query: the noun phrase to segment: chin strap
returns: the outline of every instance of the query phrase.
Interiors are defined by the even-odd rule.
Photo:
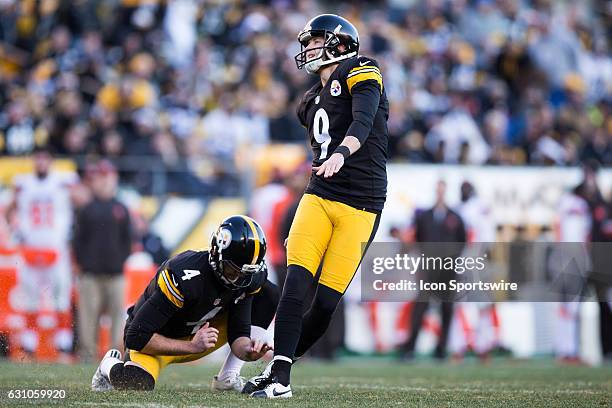
[[[348,54],[342,55],[338,57],[322,61],[322,65],[320,66],[325,66],[350,58],[357,55],[357,51],[355,51]]]

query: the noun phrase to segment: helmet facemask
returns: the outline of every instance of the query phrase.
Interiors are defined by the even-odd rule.
[[[253,280],[253,276],[263,268],[263,261],[258,264],[253,265],[247,264],[240,266],[229,260],[223,259],[223,251],[219,251],[220,247],[214,247],[211,252],[210,263],[215,274],[222,284],[231,289],[240,289],[245,288],[250,285]]]
[[[224,260],[222,246],[220,246],[216,236],[213,234],[211,250],[210,253],[209,262],[215,274],[221,283],[230,289],[241,289],[247,287],[251,284],[254,275],[258,272],[263,269],[264,265],[263,261],[258,264],[245,264],[241,266],[230,260]]]
[[[310,74],[314,75],[323,67],[354,56],[358,53],[355,51],[343,54],[338,48],[342,43],[341,39],[337,33],[329,31],[303,31],[297,36],[301,46],[301,51],[295,57],[296,64],[298,69],[304,68]],[[319,47],[308,48],[308,44],[313,37],[319,37],[324,38],[324,45]],[[318,51],[315,56],[309,59],[307,55],[313,51]]]
[[[246,264],[240,267],[233,262],[232,261],[220,259],[219,265],[220,267],[219,276],[221,280],[225,285],[234,289],[238,289],[248,287],[251,283],[254,275],[261,270],[263,266],[262,263],[254,265]]]

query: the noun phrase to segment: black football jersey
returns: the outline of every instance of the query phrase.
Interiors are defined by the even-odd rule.
[[[319,82],[306,92],[297,109],[298,116],[303,126],[307,128],[313,154],[313,166],[320,166],[343,141],[353,120],[352,100],[354,92],[359,92],[362,86],[375,86],[381,93],[378,107],[369,135],[359,150],[346,159],[345,163],[338,173],[326,179],[322,176],[318,176],[313,172],[306,192],[347,204],[360,209],[372,210],[378,212],[382,210],[386,197],[387,180],[386,169],[388,142],[387,122],[389,111],[389,107],[380,71],[376,60],[363,56],[359,56],[342,61],[332,74],[324,87]]]
[[[243,300],[259,291],[267,279],[267,271],[263,271],[256,274],[250,286],[239,290],[231,290],[221,284],[215,275],[209,263],[209,251],[187,251],[177,255],[163,263],[135,305],[129,308],[127,326],[131,323],[133,317],[144,303],[153,295],[161,293],[175,311],[171,318],[156,332],[170,338],[183,338],[195,334],[206,322],[240,304]]]

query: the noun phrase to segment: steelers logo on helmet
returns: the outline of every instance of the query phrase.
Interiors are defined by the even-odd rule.
[[[301,46],[301,51],[295,57],[296,64],[298,69],[304,68],[310,74],[316,74],[322,67],[339,62],[357,55],[359,48],[359,38],[357,30],[349,21],[340,16],[332,14],[322,14],[311,19],[300,32],[297,39]],[[313,38],[321,38],[323,46],[312,46],[310,43]]]
[[[217,243],[219,247],[220,250],[224,250],[229,247],[230,244],[232,240],[232,234],[230,230],[226,228],[220,228],[216,236]]]

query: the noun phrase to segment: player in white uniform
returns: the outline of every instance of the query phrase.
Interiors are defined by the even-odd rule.
[[[70,314],[72,279],[69,246],[73,215],[70,192],[71,187],[77,182],[77,175],[73,173],[56,173],[50,171],[52,160],[51,154],[44,150],[37,150],[34,154],[34,173],[17,176],[14,181],[15,193],[11,207],[16,213],[15,235],[22,249],[23,263],[19,269],[19,307],[25,314],[28,328],[22,335],[22,345],[25,351],[34,351],[39,343],[35,329],[37,315],[43,308],[56,312],[58,330],[55,336],[55,345],[58,350],[69,351],[72,347],[71,312]]]
[[[579,361],[579,300],[574,296],[582,289],[576,286],[586,278],[585,272],[589,270],[589,255],[585,246],[577,244],[589,242],[592,221],[588,202],[581,196],[578,188],[563,195],[559,204],[557,226],[558,242],[563,244],[558,244],[550,258],[549,267],[554,276],[556,288],[561,290],[565,299],[558,304],[558,313],[554,343],[555,356],[563,361],[574,362]],[[574,264],[569,264],[567,259],[573,259]]]
[[[453,323],[451,331],[450,348],[457,355],[463,355],[469,346],[482,357],[486,357],[491,350],[500,345],[498,319],[495,302],[483,302],[473,303],[462,303],[457,310],[460,318],[453,319]],[[490,207],[479,198],[474,187],[470,182],[464,181],[461,186],[461,203],[456,209],[465,223],[469,245],[467,246],[465,255],[480,256],[488,252],[496,241],[496,224]],[[467,319],[468,315],[477,315],[474,329]]]

